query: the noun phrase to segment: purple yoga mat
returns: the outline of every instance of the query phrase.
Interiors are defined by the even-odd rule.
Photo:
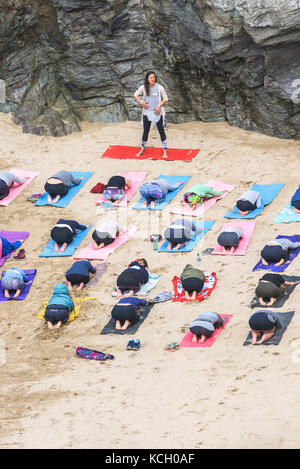
[[[266,270],[274,272],[283,272],[297,256],[300,252],[300,247],[298,247],[298,248],[291,251],[290,254],[290,259],[286,262],[283,264],[279,266],[274,266],[273,264],[265,265],[263,264],[261,258],[260,260],[253,269],[253,271],[260,270]],[[300,235],[296,235],[290,236],[279,235],[275,239],[286,238],[294,242],[300,242]]]
[[[0,231],[0,237],[4,237],[5,238],[10,242],[14,242],[20,239],[22,239],[26,240],[30,233],[29,232],[13,231]],[[0,267],[3,265],[6,259],[9,259],[14,251],[12,251],[12,252],[3,257],[0,258]]]
[[[7,301],[11,299],[18,300],[25,300],[29,292],[33,282],[36,275],[36,269],[25,270],[22,269],[25,274],[27,275],[28,280],[25,284],[24,282],[24,287],[19,296],[16,298],[13,297],[14,291],[11,295],[9,299],[4,296],[4,291],[2,287],[2,282],[1,282],[0,287],[0,302],[3,301]],[[6,271],[3,271],[1,276],[1,280],[2,280],[3,277]]]

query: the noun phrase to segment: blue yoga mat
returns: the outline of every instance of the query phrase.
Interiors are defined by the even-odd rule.
[[[169,242],[166,240],[163,244],[159,249],[158,252],[170,253],[191,252],[196,245],[203,237],[212,227],[214,225],[214,221],[197,221],[196,224],[197,228],[201,228],[204,230],[194,236],[194,238],[190,240],[187,244],[178,250],[167,250],[166,248]]]
[[[282,188],[283,188],[284,184],[273,184],[263,185],[255,184],[249,189],[259,192],[262,200],[262,204],[260,208],[257,208],[245,216],[241,216],[238,211],[236,204],[234,209],[227,212],[224,218],[235,219],[249,219],[256,218],[263,210],[265,206],[270,204],[278,194]]]
[[[146,207],[143,204],[145,200],[146,199],[142,196],[134,207],[131,207],[136,210],[163,210],[168,204],[181,190],[184,186],[189,180],[191,176],[181,176],[165,175],[161,175],[157,178],[159,179],[163,178],[168,180],[170,184],[174,185],[175,184],[179,182],[184,182],[184,184],[183,184],[173,191],[168,193],[165,200],[162,202],[158,204],[156,204],[154,208]]]
[[[94,173],[92,172],[86,172],[72,171],[74,178],[77,178],[81,177],[85,178],[80,182],[80,184],[72,186],[69,190],[67,195],[62,198],[56,203],[55,204],[51,203],[49,204],[47,201],[48,194],[46,191],[43,195],[35,204],[36,206],[40,206],[49,205],[62,208],[66,207],[68,204],[72,199],[80,190],[91,177]]]
[[[51,239],[47,244],[43,250],[41,254],[39,254],[39,257],[62,257],[71,256],[74,254],[75,250],[80,244],[92,227],[94,225],[90,225],[84,230],[78,232],[75,236],[73,240],[66,248],[64,252],[60,252],[56,253],[54,249],[55,242]]]

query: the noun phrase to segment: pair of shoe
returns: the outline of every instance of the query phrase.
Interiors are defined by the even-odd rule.
[[[126,349],[129,350],[135,350],[135,351],[140,349],[141,343],[140,344],[140,339],[134,340],[135,339],[130,339],[128,343]]]
[[[40,193],[38,194],[32,194],[32,195],[28,197],[28,200],[35,203],[35,201],[36,203],[38,199],[42,197],[42,194]]]
[[[25,256],[25,251],[24,249],[20,249],[17,255],[12,257],[15,259],[23,259],[27,256]]]
[[[174,341],[166,345],[166,348],[165,346],[164,350],[171,351],[175,351],[179,349],[179,343]]]

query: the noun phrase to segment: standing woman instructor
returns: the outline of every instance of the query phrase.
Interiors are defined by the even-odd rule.
[[[163,106],[168,100],[164,87],[157,83],[157,75],[152,71],[148,71],[145,77],[144,85],[140,86],[134,95],[134,96],[137,101],[143,108],[142,118],[144,131],[143,133],[141,149],[135,156],[140,156],[144,153],[150,129],[151,123],[152,122],[156,123],[161,139],[164,151],[163,158],[168,158],[167,149],[167,141],[164,129],[164,121],[165,111]],[[143,101],[138,97],[143,95]]]

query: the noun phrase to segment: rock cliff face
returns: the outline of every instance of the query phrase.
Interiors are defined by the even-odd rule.
[[[160,83],[164,85],[169,96],[167,111],[168,121],[181,122],[193,120],[214,121],[227,121],[233,125],[283,138],[300,138],[300,0],[0,0],[0,78],[6,89],[6,99],[0,99],[0,112],[12,112],[16,123],[23,126],[23,131],[43,135],[61,136],[80,129],[80,121],[119,122],[127,119],[136,120],[140,118],[140,110],[132,96],[137,87],[143,83],[145,72],[151,69],[157,71]]]

